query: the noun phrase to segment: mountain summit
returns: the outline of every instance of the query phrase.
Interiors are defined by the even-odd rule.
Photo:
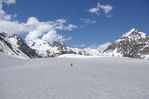
[[[104,55],[115,56],[125,57],[140,58],[145,58],[148,53],[149,55],[149,36],[139,30],[135,28],[132,29],[128,32],[127,32],[124,34],[117,40],[110,45],[109,45],[107,49],[104,50]]]

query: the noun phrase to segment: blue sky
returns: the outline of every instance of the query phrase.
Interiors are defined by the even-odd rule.
[[[4,3],[3,8],[7,13],[11,14],[15,14],[18,16],[14,19],[19,21],[22,22],[26,22],[28,18],[33,16],[34,17],[38,18],[38,20],[42,21],[55,20],[61,18],[66,19],[68,23],[70,23],[77,26],[77,28],[72,30],[73,31],[66,31],[58,30],[58,33],[66,37],[71,37],[71,40],[65,42],[68,46],[73,47],[81,47],[81,45],[83,45],[82,47],[86,47],[91,45],[95,45],[102,44],[108,42],[112,42],[118,38],[124,33],[128,31],[133,27],[137,28],[146,33],[149,33],[149,0],[16,0],[16,3],[12,5],[5,4]],[[109,13],[105,14],[104,10],[100,9],[99,12],[99,16],[95,13],[91,13],[90,14],[89,9],[94,8],[96,8],[98,3],[102,5],[108,5],[112,6],[112,10]],[[85,23],[85,19],[89,21]]]

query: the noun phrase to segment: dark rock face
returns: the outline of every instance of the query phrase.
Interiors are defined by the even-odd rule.
[[[8,40],[3,39],[7,37],[6,33],[0,33],[0,41],[4,43],[6,44],[4,45],[7,45],[14,53],[18,55],[17,52],[14,51],[11,44],[7,41]],[[0,48],[1,52],[4,52],[3,47]]]
[[[25,54],[31,58],[39,58],[39,57],[35,50],[31,49],[24,41],[24,40],[20,38],[20,37],[15,34],[11,35],[10,37],[16,38],[18,42],[17,43],[19,47],[17,48],[19,49]]]
[[[148,37],[145,33],[138,31],[140,30],[134,29],[131,30],[120,37],[119,39],[114,42],[109,46],[108,47],[105,51],[104,49],[104,53],[107,53],[115,51],[118,53],[120,53],[122,56],[127,57],[137,58],[139,57],[140,59],[141,55],[141,54],[145,54],[149,53],[149,35]]]
[[[6,33],[2,32],[1,34],[0,32],[0,36],[5,38],[7,35]]]

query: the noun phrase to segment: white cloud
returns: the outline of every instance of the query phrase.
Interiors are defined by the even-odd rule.
[[[63,19],[57,19],[54,23],[54,25],[56,29],[70,31],[74,29],[78,27],[77,26],[72,24],[66,24],[67,20]]]
[[[67,20],[63,19],[58,19],[55,21],[40,22],[37,18],[33,17],[29,18],[27,22],[27,26],[31,28],[30,29],[33,31],[29,31],[29,33],[26,38],[27,43],[28,42],[31,42],[39,38],[42,38],[40,39],[45,40],[49,42],[57,41],[61,42],[66,41],[71,39],[71,37],[67,38],[66,38],[63,36],[57,33],[57,30],[71,31],[72,30],[76,28],[77,28],[77,26],[70,24],[66,24]]]
[[[66,24],[65,26],[66,22],[64,19],[59,19],[55,21],[42,22],[38,21],[38,19],[33,17],[31,18],[29,18],[27,22],[27,25],[30,27],[34,28],[33,31],[29,32],[29,33],[26,38],[26,41],[29,42],[33,42],[35,40],[40,38],[41,36],[41,39],[47,41],[51,43],[54,41],[62,42],[65,41],[72,39],[69,37],[70,38],[65,38],[65,37],[57,33],[58,28],[60,30],[67,30],[71,29],[71,30],[75,28],[73,27],[69,27],[69,23],[67,26]],[[69,28],[70,29],[65,29],[65,28]]]
[[[50,42],[53,41],[60,41],[58,42],[63,41],[63,36],[58,34],[57,33],[55,30],[52,30],[50,31],[44,35],[43,35],[42,39],[48,41],[50,40]]]
[[[27,32],[29,31],[27,27],[26,27],[24,23],[20,23],[17,21],[1,20],[0,21],[0,32],[5,32],[10,34],[14,33]]]
[[[63,19],[58,19],[57,18],[56,23],[63,24],[67,22],[67,20]]]
[[[100,9],[99,5],[100,5],[98,2],[97,7],[95,7],[91,8],[87,11],[93,14],[99,15],[100,13],[99,14]]]
[[[63,36],[59,34],[58,34],[57,30],[70,31],[78,27],[72,24],[67,24],[65,19],[59,19],[55,21],[48,21],[44,22],[40,21],[35,17],[29,17],[27,21],[28,22],[21,22],[14,20],[8,20],[3,17],[4,18],[0,19],[0,32],[5,32],[10,34],[15,33],[15,34],[20,33],[28,33],[25,40],[27,41],[25,42],[30,42],[40,38],[42,38],[42,39],[50,42],[55,41],[59,41],[61,42],[66,41],[71,39],[71,37],[66,38]]]
[[[27,25],[35,25],[39,23],[38,19],[35,17],[29,17],[27,21]]]
[[[16,17],[16,14],[12,15],[6,13],[3,9],[3,3],[8,4],[6,5],[15,4],[17,2],[14,0],[0,0],[0,20],[3,19],[7,20],[11,20],[11,19]]]
[[[97,23],[96,20],[87,19],[85,18],[86,19],[81,18],[80,20],[87,24],[93,24]]]
[[[25,23],[20,23],[20,22],[16,20],[11,20],[14,19],[17,15],[16,14],[12,15],[6,13],[2,8],[3,7],[2,4],[4,3],[9,5],[12,4],[16,3],[16,1],[14,0],[0,0],[0,32],[12,33],[10,34],[14,33],[27,32],[28,32],[28,29],[25,25]]]
[[[98,8],[93,8],[89,9],[89,11],[90,13],[99,15],[99,13],[100,9]]]
[[[100,5],[100,8],[103,9],[104,13],[107,14],[111,12],[113,8],[111,5],[107,4],[108,5]]]
[[[86,27],[85,26],[97,23],[97,21],[95,20],[90,19],[86,18],[81,18],[80,20],[84,23],[79,26],[82,28]]]
[[[72,39],[70,38],[72,37],[67,38],[57,33],[57,30],[71,31],[72,30],[78,27],[72,24],[66,24],[67,20],[63,19],[58,19],[54,21],[45,21],[47,22],[40,21],[35,17],[29,17],[27,20],[27,22],[20,22],[16,20],[14,20],[14,17],[16,17],[16,15],[10,15],[5,12],[2,8],[3,8],[3,3],[7,4],[8,5],[16,3],[16,0],[0,0],[0,32],[5,32],[11,34],[16,33],[14,34],[21,33],[28,33],[25,39],[27,43],[32,42],[37,39],[42,39],[50,42],[55,41],[63,42],[64,41]]]
[[[62,42],[67,41],[71,39],[71,37],[67,38],[66,38],[63,36],[58,34],[57,31],[53,30],[50,31],[44,35],[42,36],[42,40],[48,41],[48,42],[52,43],[54,41]]]
[[[12,20],[12,19],[17,17],[17,15],[15,14],[11,15],[6,13],[5,11],[1,10],[0,13],[0,20]]]
[[[11,4],[15,4],[16,2],[16,0],[0,0],[9,5]]]
[[[4,11],[3,10],[3,3],[8,4],[6,5],[14,4],[17,2],[14,0],[0,0],[0,12]]]
[[[63,19],[59,19],[52,21],[45,21],[47,22],[40,21],[35,17],[29,17],[27,20],[27,22],[20,22],[16,20],[14,20],[14,17],[16,17],[16,15],[8,15],[3,9],[2,10],[3,6],[2,4],[4,3],[8,5],[16,3],[16,0],[0,0],[0,32],[5,32],[11,34],[16,33],[14,34],[21,33],[28,33],[25,39],[27,43],[32,42],[37,39],[40,39],[45,40],[50,42],[57,41],[61,42],[66,41],[71,39],[71,37],[66,38],[63,36],[59,34],[58,34],[57,30],[70,31],[76,28],[77,28],[77,26],[72,24],[67,24],[67,20]]]
[[[105,5],[98,3],[96,7],[90,8],[88,11],[89,13],[99,15],[100,13],[100,11],[102,11],[106,14],[108,14],[112,11],[113,7],[110,5],[109,4]]]
[[[68,24],[67,26],[63,27],[63,30],[71,31],[72,30],[76,28],[77,28],[77,26],[72,24]]]

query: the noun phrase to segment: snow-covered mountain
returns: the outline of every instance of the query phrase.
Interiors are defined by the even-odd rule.
[[[32,58],[39,57],[38,54],[36,54],[35,50],[31,49],[20,37],[14,34],[10,35],[9,35],[5,33],[0,33],[0,52],[3,52],[7,54],[20,57],[27,58]]]
[[[103,55],[112,56],[128,57],[137,58],[147,58],[149,54],[149,36],[142,32],[137,29],[134,28],[132,29],[128,32],[124,34],[117,40],[110,45],[109,45],[107,49],[105,50],[104,51]]]
[[[100,52],[94,49],[84,49],[74,48],[66,47],[66,45],[60,42],[53,41],[55,42],[50,43],[47,41],[41,39],[37,39],[33,41],[32,41],[29,43],[27,44],[33,49],[37,51],[35,52],[39,53],[37,54],[43,57],[53,57],[58,56],[64,54],[74,54],[81,55],[94,56],[94,55],[98,56],[100,53]]]
[[[102,56],[102,55],[101,51],[96,50],[98,49],[88,48],[84,48],[83,50],[85,51],[87,55],[92,56]]]
[[[21,39],[18,35],[14,34],[9,35],[5,33],[0,33],[0,52],[3,52],[7,54],[19,57],[28,58],[34,58],[45,57],[43,58],[49,57],[53,57],[58,56],[62,54],[78,54],[77,52],[73,52],[71,48],[67,48],[63,43],[57,42],[53,42],[50,44],[49,42],[39,39],[32,41],[34,42],[26,43],[22,38]]]
[[[82,50],[82,49],[66,47],[65,44],[64,44],[60,42],[52,41],[54,42],[50,43],[47,41],[41,39],[37,39],[33,41],[30,41],[26,43],[23,39],[18,36],[19,35],[13,34],[9,35],[5,33],[0,33],[0,52],[3,52],[10,55],[19,57],[28,58],[41,58],[39,57],[43,58],[54,57],[64,54],[75,54],[86,55],[85,51]]]
[[[41,39],[37,39],[33,41],[31,41],[27,44],[33,49],[36,50],[37,54],[42,57],[46,58],[49,57],[53,57],[58,56],[62,54],[73,54],[74,52],[70,49],[69,49],[64,45],[66,44],[62,44],[64,43],[53,41],[55,42],[50,43],[47,41]]]
[[[75,54],[79,55],[92,56],[101,56],[103,54],[101,52],[96,49],[90,48],[78,49],[80,48],[72,48],[66,47],[69,49],[75,53]]]

